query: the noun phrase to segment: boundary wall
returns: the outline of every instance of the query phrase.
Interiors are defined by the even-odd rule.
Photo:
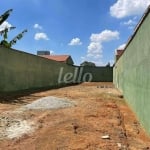
[[[137,26],[133,35],[127,44],[125,48],[125,50],[123,54],[116,63],[113,69],[113,81],[115,85],[123,94],[128,103],[132,108],[136,114],[141,123],[149,134],[150,134],[150,118],[149,120],[150,112],[150,12],[150,8],[148,8],[148,9]]]
[[[74,66],[47,59],[39,56],[30,54],[20,51],[12,49],[10,49],[0,46],[0,93],[7,92],[12,92],[24,90],[40,89],[45,88],[55,88],[72,84],[80,83],[81,82],[87,81],[89,80],[88,73],[92,73],[92,79],[89,81],[112,81],[112,68],[96,67],[91,68],[91,67],[83,67]]]

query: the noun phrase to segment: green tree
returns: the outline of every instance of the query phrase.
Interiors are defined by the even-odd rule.
[[[11,29],[15,29],[15,27],[6,27],[6,28],[0,31],[0,33],[3,37],[3,39],[0,43],[0,45],[2,45],[9,48],[10,46],[11,48],[11,46],[7,39],[8,39],[8,31],[13,30]]]
[[[27,32],[27,29],[24,30],[16,36],[9,42],[8,39],[8,32],[11,30],[17,28],[15,27],[6,27],[6,28],[0,31],[0,35],[3,36],[3,40],[1,42],[0,40],[0,45],[2,45],[9,48],[13,46],[12,45],[16,44],[17,41],[21,39],[24,35],[25,32]],[[13,10],[11,9],[5,12],[5,13],[0,16],[0,25],[8,18],[10,14]]]
[[[79,65],[82,66],[91,66],[95,67],[96,66],[95,63],[86,61],[85,61]]]

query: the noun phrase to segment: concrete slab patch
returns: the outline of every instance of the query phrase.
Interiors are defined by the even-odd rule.
[[[11,139],[14,138],[18,138],[25,134],[30,133],[34,130],[34,126],[33,128],[34,124],[31,121],[23,120],[19,118],[17,119],[18,118],[13,118],[10,116],[11,117],[5,116],[1,116],[0,119],[0,139],[4,139],[7,138]]]
[[[31,123],[30,123],[25,120],[18,120],[17,122],[13,124],[9,127],[6,129],[6,133],[7,137],[11,139],[12,138],[20,137],[24,134],[26,134],[32,131],[34,129],[31,127]]]

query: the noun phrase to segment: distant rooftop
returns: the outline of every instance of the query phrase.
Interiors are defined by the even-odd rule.
[[[124,49],[117,49],[116,52],[115,61],[118,61],[120,57],[121,57],[124,52]]]
[[[65,63],[72,65],[74,64],[74,63],[70,55],[39,55],[39,56],[52,60],[60,62]]]

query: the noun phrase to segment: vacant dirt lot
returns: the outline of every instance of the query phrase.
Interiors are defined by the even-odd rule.
[[[25,96],[18,97],[5,97],[0,99],[0,150],[130,150],[143,150],[150,149],[150,139],[141,127],[134,114],[131,110],[127,105],[119,92],[113,87],[112,83],[85,83],[80,85],[67,87],[59,89],[52,90],[41,92],[36,93]],[[21,110],[20,108],[25,105],[30,103],[42,97],[46,97],[48,96],[52,96],[60,98],[66,98],[72,102],[74,106],[63,108],[58,109],[34,110]]]

